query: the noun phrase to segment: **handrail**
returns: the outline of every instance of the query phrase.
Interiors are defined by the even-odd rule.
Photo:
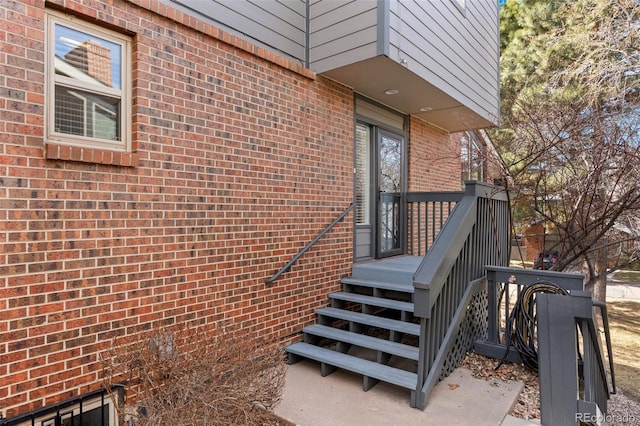
[[[355,207],[355,203],[351,203],[336,219],[327,226],[310,242],[304,247],[286,264],[272,276],[264,280],[266,284],[270,284],[276,280],[284,273],[290,269],[293,264],[315,244],[319,240],[326,234],[338,223],[342,221],[351,210]]]
[[[464,197],[458,202],[448,218],[443,228],[435,239],[430,251],[425,255],[414,276],[415,300],[415,315],[429,317],[432,308],[455,262],[459,260],[458,256],[463,247],[468,244],[473,232],[482,232],[476,226],[479,198],[506,202],[506,195],[501,191],[496,192],[496,188],[487,184],[479,182],[466,182],[466,189]],[[473,258],[479,261],[465,266],[470,271],[474,269],[475,276],[469,278],[472,280],[484,274],[484,268],[486,264],[492,263],[493,259],[481,259],[477,253]],[[467,280],[461,280],[466,284]],[[482,229],[487,232],[491,230]]]

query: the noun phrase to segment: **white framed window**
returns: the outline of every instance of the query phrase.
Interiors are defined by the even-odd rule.
[[[97,26],[78,18],[53,11],[47,13],[46,98],[46,142],[118,151],[131,151],[131,80],[130,75],[131,39],[125,35]]]

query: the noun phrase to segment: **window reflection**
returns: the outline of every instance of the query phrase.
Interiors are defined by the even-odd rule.
[[[57,75],[62,75],[88,83],[117,89],[121,89],[121,46],[109,41],[56,23],[55,30],[55,71]]]
[[[395,139],[384,136],[381,137],[379,152],[380,158],[380,182],[379,186],[381,192],[401,192],[401,175],[402,141],[399,139]]]

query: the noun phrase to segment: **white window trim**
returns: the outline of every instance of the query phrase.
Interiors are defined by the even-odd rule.
[[[467,0],[451,0],[458,9],[464,16],[466,13],[466,6]]]
[[[132,101],[131,90],[131,41],[130,37],[85,21],[77,17],[50,10],[46,14],[46,59],[45,126],[45,142],[66,145],[115,151],[131,152],[131,132],[132,122],[131,105]],[[55,72],[55,44],[55,24],[63,25],[108,40],[121,46],[121,89],[104,88],[100,91],[96,91],[94,86],[65,76],[57,76]],[[56,132],[55,125],[55,92],[56,84],[88,91],[102,95],[110,95],[120,98],[120,140],[113,141],[85,136],[74,135]]]

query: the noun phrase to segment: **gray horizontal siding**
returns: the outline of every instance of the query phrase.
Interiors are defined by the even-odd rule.
[[[461,11],[453,0],[426,0],[422,1],[394,0],[160,0],[182,9],[232,33],[298,61],[319,74],[382,55],[406,65],[407,69],[488,121],[495,122],[499,112],[499,50],[498,0],[466,0],[466,10]]]
[[[378,51],[378,15],[377,2],[368,0],[339,1],[333,0],[310,0],[309,17],[309,36],[310,68],[319,72],[345,65],[376,56]]]
[[[195,15],[231,33],[278,52],[303,63],[306,61],[306,0],[161,0],[166,3]]]
[[[467,8],[465,14],[461,12],[451,0],[434,0],[423,2],[392,2],[390,6],[390,57],[397,60],[406,59],[408,68],[446,93],[486,118],[496,117],[498,113],[499,99],[498,76],[499,65],[498,24],[498,7],[496,1],[480,0],[467,0]]]

